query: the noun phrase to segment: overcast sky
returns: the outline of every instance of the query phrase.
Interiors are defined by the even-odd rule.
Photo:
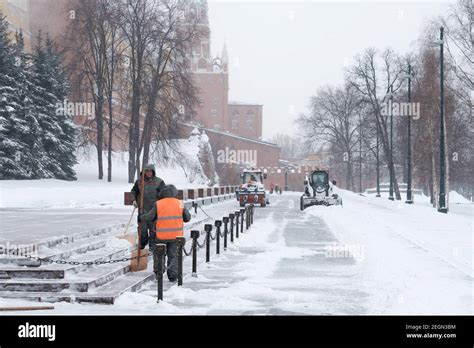
[[[229,99],[235,101],[263,103],[263,138],[267,139],[277,132],[295,134],[294,119],[301,113],[307,111],[309,99],[316,89],[326,84],[340,84],[343,80],[344,65],[349,63],[354,56],[369,47],[383,49],[390,47],[402,54],[407,52],[414,44],[428,20],[445,12],[449,6],[449,1],[346,1],[242,1],[208,0],[213,55],[221,52],[225,40],[230,58],[230,84]]]

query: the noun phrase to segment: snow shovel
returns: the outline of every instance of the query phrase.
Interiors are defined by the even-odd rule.
[[[127,234],[130,225],[133,217],[136,210],[136,207],[134,207],[134,208],[131,215],[123,235],[116,237],[119,239],[127,240],[131,245],[135,245],[136,244],[137,236],[136,234]]]
[[[148,266],[148,263],[149,251],[146,249],[141,250],[137,248],[137,249],[133,250],[132,254],[132,258],[137,257],[139,258],[135,259],[132,259],[130,265],[130,271],[132,272],[136,272],[146,270]]]
[[[137,245],[136,249],[132,253],[132,258],[137,256],[137,259],[131,259],[130,270],[132,272],[136,272],[146,270],[148,265],[148,258],[149,254],[148,250],[140,250],[141,238],[141,233],[143,226],[143,222],[140,222],[138,232]],[[141,173],[140,192],[140,196],[139,213],[143,215],[144,199],[144,175],[145,177],[144,169],[144,165],[143,163]]]

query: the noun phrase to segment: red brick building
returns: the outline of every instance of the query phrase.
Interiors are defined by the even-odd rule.
[[[253,104],[249,104],[238,102],[230,102],[228,106],[228,116],[229,114],[228,123],[229,121],[228,130],[232,133],[244,137],[261,140],[262,136],[262,123],[263,105]]]
[[[201,35],[193,44],[188,55],[188,65],[194,77],[199,93],[200,104],[193,118],[195,123],[209,129],[231,133],[243,137],[257,140],[261,140],[262,134],[262,105],[237,102],[229,102],[228,98],[229,86],[229,59],[226,44],[222,50],[221,55],[216,57],[211,56],[210,34],[207,1],[191,1],[185,10],[186,24],[197,20]]]

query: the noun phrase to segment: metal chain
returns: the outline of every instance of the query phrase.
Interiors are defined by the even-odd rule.
[[[206,237],[201,245],[198,240],[196,240],[197,246],[200,248],[204,248],[207,242]]]
[[[112,264],[121,262],[125,262],[140,258],[147,257],[149,257],[149,255],[142,255],[138,256],[139,255],[132,257],[127,257],[119,259],[111,260],[105,260],[87,261],[81,262],[73,261],[57,260],[53,260],[48,258],[44,258],[28,256],[27,258],[30,259],[36,260],[41,262],[53,264],[53,263],[57,264],[66,265],[95,265]]]
[[[211,231],[210,233],[209,231],[211,240],[215,240],[217,236],[218,235],[213,236]]]
[[[182,249],[184,254],[186,255],[184,256],[188,256],[192,255],[192,250],[193,252],[192,246],[189,251],[190,252],[187,252],[184,245],[183,245]]]

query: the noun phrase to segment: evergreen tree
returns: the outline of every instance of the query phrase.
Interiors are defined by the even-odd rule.
[[[24,40],[22,32],[16,33],[15,40],[13,47],[16,65],[19,68],[15,77],[18,85],[17,95],[19,99],[20,107],[18,111],[18,117],[15,124],[13,137],[19,140],[23,145],[20,157],[20,161],[22,168],[26,171],[28,179],[47,178],[53,176],[43,168],[43,161],[47,156],[41,140],[41,129],[35,115],[35,107],[31,95],[35,89],[31,68],[31,56],[24,51]]]
[[[43,159],[43,164],[44,172],[56,178],[66,180],[75,180],[75,174],[72,167],[76,163],[75,150],[75,129],[72,123],[71,116],[67,115],[67,110],[61,110],[60,105],[62,105],[66,97],[68,90],[67,82],[64,71],[61,67],[60,59],[54,48],[53,42],[47,37],[44,46],[40,34],[33,58],[34,64],[34,82],[35,88],[32,94],[33,101],[35,105],[35,111],[39,125],[41,129],[42,144],[46,153]]]
[[[22,153],[26,151],[26,145],[21,140],[18,135],[18,130],[24,131],[25,124],[21,119],[21,104],[19,94],[20,87],[17,79],[19,72],[19,62],[15,58],[15,53],[8,35],[8,23],[0,11],[0,179],[7,179],[28,178],[28,173],[21,160]]]

